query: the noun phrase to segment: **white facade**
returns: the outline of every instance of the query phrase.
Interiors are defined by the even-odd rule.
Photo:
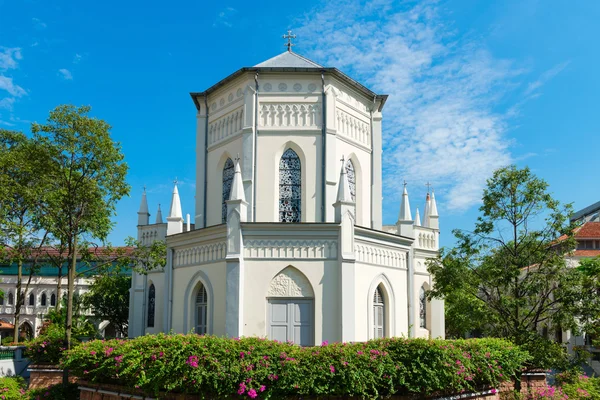
[[[38,334],[38,330],[42,326],[45,315],[54,307],[59,300],[57,293],[57,276],[34,276],[25,295],[24,305],[22,305],[19,320],[19,324],[20,330],[27,330],[31,332],[35,338]],[[1,275],[0,288],[4,293],[4,297],[0,302],[0,320],[14,324],[14,319],[15,306],[17,298],[16,295],[17,275]],[[85,278],[77,278],[75,282],[75,289],[77,294],[82,294],[88,291],[92,280]],[[67,277],[62,277],[62,283],[61,294],[66,293],[67,283]],[[26,275],[22,281],[22,289],[24,290],[28,278]],[[103,325],[100,329],[104,329]],[[11,332],[8,336],[12,336]]]
[[[145,195],[139,212],[138,235],[143,244],[166,239],[168,250],[166,269],[132,277],[129,336],[171,331],[185,333],[191,331],[232,337],[257,336],[311,345],[327,341],[362,341],[379,336],[445,337],[443,301],[421,301],[421,293],[433,284],[426,268],[426,260],[439,254],[439,230],[436,199],[427,197],[426,227],[412,221],[406,189],[397,226],[383,230],[381,197],[382,110],[387,96],[376,94],[335,69],[322,67],[290,51],[250,68],[241,69],[204,92],[191,94],[197,109],[197,168],[195,225],[185,225],[176,186],[166,224],[160,217],[151,225]]]

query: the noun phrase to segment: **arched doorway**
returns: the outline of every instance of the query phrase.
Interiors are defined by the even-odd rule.
[[[298,270],[292,266],[288,266],[274,277],[270,284],[267,295],[268,319],[268,337],[273,340],[290,341],[303,346],[314,346],[314,293],[311,285],[307,278]]]
[[[31,324],[27,321],[26,321],[21,324],[21,325],[19,329],[19,336],[21,341],[29,340],[33,339],[34,335],[33,328]]]

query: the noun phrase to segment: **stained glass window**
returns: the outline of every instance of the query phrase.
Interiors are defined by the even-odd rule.
[[[207,332],[207,316],[208,306],[207,308],[208,298],[206,288],[200,283],[196,296],[195,304],[196,306],[196,326],[195,330],[197,334],[201,335],[205,335]]]
[[[281,157],[279,167],[279,222],[301,222],[301,163],[297,154],[291,149],[287,149]]]
[[[420,292],[419,302],[420,320],[420,327],[423,328],[427,328],[427,301],[425,289],[422,285]]]
[[[225,223],[227,222],[227,206],[226,202],[230,197],[231,189],[235,171],[233,162],[229,157],[225,163],[223,168],[222,185],[222,222]]]
[[[152,283],[149,288],[148,295],[148,308],[147,323],[147,327],[154,327],[155,317],[155,287]]]
[[[375,291],[374,295],[373,306],[373,313],[374,319],[373,323],[374,329],[374,338],[380,338],[384,337],[384,327],[385,309],[384,298],[380,286],[378,286]]]

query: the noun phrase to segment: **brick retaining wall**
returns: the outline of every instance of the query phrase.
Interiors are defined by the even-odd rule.
[[[63,383],[63,370],[55,365],[31,365],[27,368],[30,374],[29,381],[29,389],[47,388],[54,385]],[[73,376],[69,376],[69,381],[73,383],[77,382],[78,378]]]
[[[80,400],[119,400],[134,399],[155,400],[155,398],[144,396],[143,393],[122,386],[107,384],[94,384],[79,380]],[[504,382],[498,390],[488,390],[477,393],[467,393],[444,397],[430,398],[431,400],[499,400],[503,397],[501,395],[514,390],[514,382]],[[521,380],[521,393],[526,393],[530,390],[532,390],[546,386],[546,377],[545,373],[535,373],[524,373]],[[199,395],[190,395],[170,393],[158,396],[160,399],[169,400],[197,400]],[[415,397],[397,396],[393,396],[389,399],[398,400],[404,400],[415,399]],[[349,397],[333,397],[327,397],[328,400],[334,400],[353,399]],[[302,396],[302,399],[309,400],[312,397]]]

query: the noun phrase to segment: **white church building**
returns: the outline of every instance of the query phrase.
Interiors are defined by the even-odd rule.
[[[375,93],[335,68],[323,67],[291,51],[289,44],[288,51],[252,67],[241,68],[203,92],[190,94],[196,109],[196,196],[194,224],[185,223],[176,184],[166,222],[159,211],[152,225],[145,192],[138,215],[138,238],[145,244],[164,239],[168,245],[166,269],[133,276],[130,300],[129,335],[133,337],[158,332],[196,333],[231,337],[256,336],[315,346],[325,341],[362,341],[382,337],[444,337],[444,301],[428,301],[423,294],[433,284],[425,262],[439,253],[439,220],[434,194],[427,194],[422,225],[417,212],[413,221],[405,186],[396,226],[382,226],[382,111],[388,96]]]

